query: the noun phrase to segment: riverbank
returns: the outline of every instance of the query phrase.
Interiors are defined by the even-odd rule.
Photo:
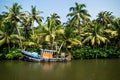
[[[120,58],[120,49],[117,47],[97,47],[83,46],[85,47],[77,48],[76,47],[69,50],[70,55],[71,54],[73,60],[76,59],[103,59],[110,58],[108,59],[116,58]],[[2,50],[1,49],[0,56],[1,61],[2,59],[9,60],[14,60],[15,59],[16,60],[23,59],[23,56],[19,50],[20,49],[11,49],[10,53],[9,51],[8,53],[7,49],[5,50],[6,49]],[[30,50],[31,52],[35,52],[40,53],[39,50],[40,49],[34,48],[36,49],[32,48],[29,48],[28,51]],[[65,52],[66,55],[68,53],[68,51],[62,50],[62,52]]]

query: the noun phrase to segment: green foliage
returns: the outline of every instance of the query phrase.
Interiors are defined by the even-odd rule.
[[[3,57],[3,54],[0,53],[0,61]]]
[[[6,57],[6,59],[13,59],[13,55],[12,54],[8,54],[4,57]]]
[[[39,48],[35,48],[29,47],[25,50],[32,52],[39,52]]]
[[[23,55],[19,52],[20,51],[16,49],[12,49],[9,53],[5,55],[5,58],[8,59],[22,59],[23,57]]]
[[[22,7],[17,3],[13,3],[12,7],[6,6],[8,12],[3,12],[0,16],[0,59],[20,59],[23,57],[21,53],[17,50],[18,46],[27,50],[32,52],[37,51],[39,52],[39,48],[44,48],[55,49],[59,51],[65,51],[66,53],[71,52],[71,55],[72,53],[74,59],[86,59],[107,58],[120,58],[120,49],[117,47],[120,46],[120,18],[116,17],[116,19],[112,14],[112,12],[107,11],[103,11],[99,13],[96,19],[93,20],[89,19],[90,15],[87,10],[85,4],[83,4],[75,3],[75,6],[70,8],[70,13],[67,14],[68,20],[65,24],[62,25],[60,20],[60,16],[56,13],[51,14],[47,19],[45,23],[45,24],[42,25],[42,21],[43,17],[38,15],[42,13],[36,9],[36,6],[32,6],[30,12],[26,11],[25,12],[21,11]],[[39,24],[38,27],[34,27],[34,23],[35,21]],[[22,28],[19,27],[21,26]]]
[[[71,52],[73,56],[74,59],[91,59],[104,58],[119,58],[120,56],[120,50],[119,49],[114,47],[110,47],[106,48],[107,47],[99,48],[101,47],[97,48],[99,47],[93,47],[95,48],[88,46],[84,46],[86,47],[83,47],[79,49],[75,49],[71,50]]]

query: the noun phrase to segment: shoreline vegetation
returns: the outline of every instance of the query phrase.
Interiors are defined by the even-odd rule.
[[[5,6],[7,10],[6,13],[4,10],[0,15],[0,59],[8,59],[12,60],[17,59],[23,59],[23,55],[21,54],[19,50],[22,49],[33,52],[38,52],[39,54],[39,49],[41,48],[45,49],[56,50],[58,55],[62,54],[60,53],[65,53],[65,55],[71,55],[73,60],[74,59],[96,59],[103,58],[101,59],[110,58],[120,58],[120,18],[114,15],[113,16],[113,12],[107,11],[100,11],[97,15],[96,19],[91,20],[90,18],[91,18],[85,4],[77,3],[76,1],[75,6],[69,8],[69,13],[65,14],[67,19],[68,19],[65,23],[61,23],[60,18],[60,17],[57,13],[53,13],[48,16],[45,23],[43,23],[43,19],[46,19],[39,15],[41,14],[45,14],[41,11],[37,11],[39,10],[35,6],[31,6],[31,10],[30,12],[26,11],[22,11],[22,6],[17,3],[13,3],[13,5],[11,6]],[[35,22],[37,22],[38,26],[34,26]]]

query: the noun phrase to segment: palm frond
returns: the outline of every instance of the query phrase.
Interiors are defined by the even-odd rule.
[[[95,43],[95,38],[94,36],[91,40],[91,45],[94,45]]]
[[[6,39],[7,38],[2,38],[0,41],[0,46],[1,46],[5,43]]]
[[[92,36],[89,36],[83,40],[83,43],[89,42],[92,38]]]

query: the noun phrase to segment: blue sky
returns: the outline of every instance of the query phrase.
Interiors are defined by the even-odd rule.
[[[85,4],[87,7],[86,8],[90,14],[91,15],[91,19],[95,19],[97,15],[100,11],[109,11],[114,13],[112,14],[118,17],[120,17],[120,5],[119,7],[120,0],[0,0],[0,15],[2,11],[6,11],[5,7],[4,7],[5,5],[12,6],[12,4],[16,2],[22,6],[23,7],[23,11],[25,10],[30,11],[31,7],[31,5],[35,5],[39,11],[43,11],[44,12],[40,15],[43,16],[46,21],[46,17],[51,16],[49,15],[55,12],[61,17],[61,21],[63,22],[67,21],[66,15],[69,13],[69,8],[73,6],[75,6],[75,2],[82,3],[80,4]]]

